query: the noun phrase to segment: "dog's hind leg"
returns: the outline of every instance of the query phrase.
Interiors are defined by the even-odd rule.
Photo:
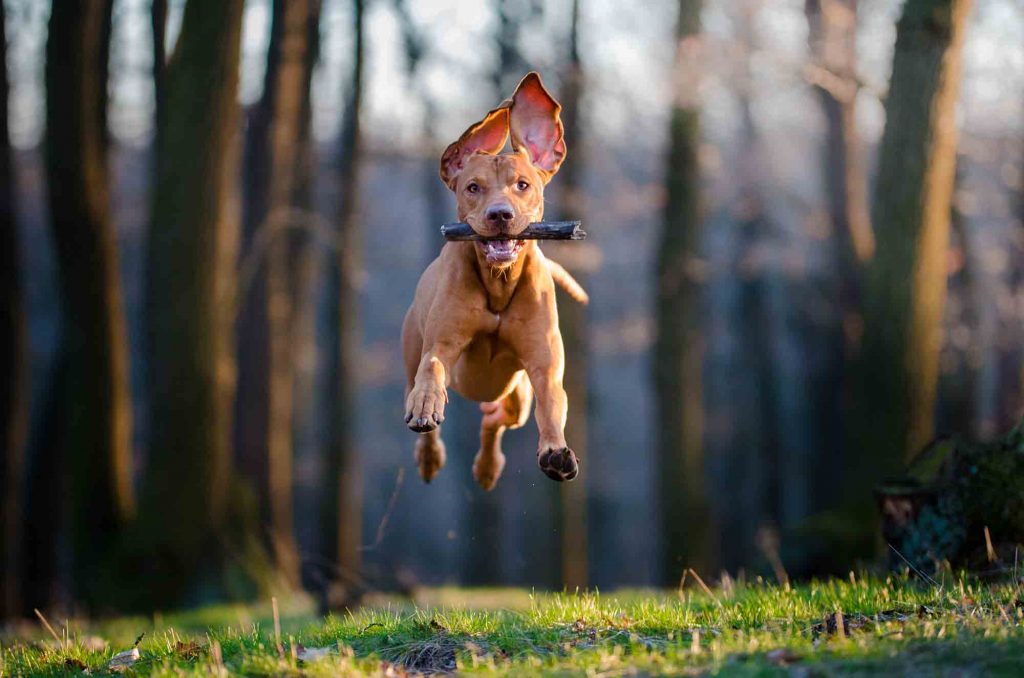
[[[414,446],[414,457],[417,464],[421,478],[428,483],[433,479],[446,462],[446,450],[440,435],[440,426],[430,431],[419,435]]]
[[[533,395],[531,385],[524,372],[519,372],[515,377],[517,383],[510,393],[497,401],[481,403],[480,407],[483,414],[480,433],[481,447],[474,460],[473,469],[473,477],[484,490],[492,490],[504,469],[506,459],[501,449],[501,439],[506,429],[522,427],[528,419]]]

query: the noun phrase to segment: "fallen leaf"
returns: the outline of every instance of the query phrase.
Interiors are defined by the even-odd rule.
[[[134,647],[129,650],[124,651],[114,655],[108,664],[107,668],[112,671],[117,672],[123,671],[131,666],[140,659],[140,653],[137,647]]]

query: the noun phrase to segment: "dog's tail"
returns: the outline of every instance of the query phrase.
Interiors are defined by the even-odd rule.
[[[546,263],[554,281],[560,286],[576,301],[584,305],[589,304],[589,297],[586,291],[582,287],[568,271],[558,263],[550,259],[545,259]]]

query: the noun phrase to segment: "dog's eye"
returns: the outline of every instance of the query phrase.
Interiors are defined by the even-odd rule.
[[[475,182],[471,182],[466,186],[466,190],[470,193],[478,193],[480,190],[480,185]]]
[[[528,189],[530,185],[527,181],[523,180],[519,180],[516,185],[516,186],[519,191],[524,191]]]

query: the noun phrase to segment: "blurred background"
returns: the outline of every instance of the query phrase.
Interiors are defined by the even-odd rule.
[[[1024,410],[1024,4],[1010,0],[669,0],[631,5],[605,0],[222,0],[4,0],[0,159],[0,435],[0,617],[38,608],[92,612],[173,607],[307,589],[326,607],[354,602],[367,592],[443,584],[569,587],[675,586],[688,567],[706,577],[838,575],[875,560],[880,544],[872,489],[937,434],[990,440],[1014,426]],[[589,307],[560,298],[570,404],[567,439],[583,460],[579,480],[561,487],[535,466],[536,424],[507,434],[505,475],[491,494],[478,489],[469,473],[480,427],[477,405],[453,397],[444,431],[449,463],[430,486],[418,479],[404,413],[399,330],[420,273],[442,246],[438,226],[455,218],[453,197],[436,176],[440,151],[503,99],[528,70],[537,70],[562,106],[569,159],[547,190],[547,217],[583,219],[588,241],[544,246],[590,290]]]

